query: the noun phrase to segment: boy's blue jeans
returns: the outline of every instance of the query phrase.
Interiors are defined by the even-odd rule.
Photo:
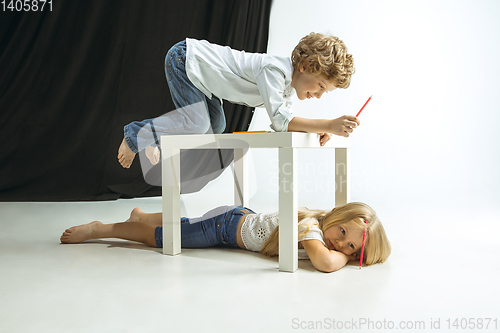
[[[176,109],[157,118],[132,122],[124,127],[124,134],[125,140],[132,151],[136,153],[151,145],[159,146],[159,135],[198,134],[212,133],[217,134],[222,133],[226,126],[225,116],[220,98],[214,96],[210,99],[194,86],[187,76],[185,67],[186,57],[186,41],[184,40],[174,45],[168,52],[165,59],[165,72],[172,99]]]
[[[240,219],[243,215],[251,213],[256,213],[249,209],[237,206],[220,206],[206,213],[202,217],[192,218],[181,218],[181,248],[194,248],[211,247],[219,245],[238,247],[237,240],[237,230]],[[163,248],[163,238],[162,227],[155,228],[155,240],[158,248]]]

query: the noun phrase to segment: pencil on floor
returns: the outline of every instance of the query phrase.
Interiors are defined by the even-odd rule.
[[[364,251],[365,245],[366,236],[367,230],[367,225],[366,227],[367,222],[365,219],[365,226],[363,235],[362,246],[361,250],[360,259],[359,267],[361,270],[362,264]]]

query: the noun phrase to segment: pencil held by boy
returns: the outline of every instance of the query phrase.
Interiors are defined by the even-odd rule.
[[[337,37],[315,33],[311,33],[300,40],[290,57],[283,57],[240,51],[207,42],[188,38],[176,44],[168,51],[165,61],[165,73],[172,98],[176,109],[157,118],[132,122],[124,127],[124,137],[118,151],[118,161],[125,169],[130,167],[137,152],[143,150],[152,164],[157,164],[159,160],[159,136],[164,135],[222,133],[226,126],[222,100],[254,107],[265,107],[272,123],[271,128],[276,131],[288,131],[314,133],[320,134],[320,144],[323,145],[330,139],[332,134],[348,137],[360,123],[357,117],[347,115],[334,119],[311,119],[293,116],[291,97],[296,94],[299,100],[317,98],[336,89],[349,87],[354,68],[352,55],[348,53],[345,44]]]
[[[362,256],[365,266],[385,262],[391,251],[391,247],[383,227],[375,212],[366,204],[357,202],[336,207],[330,211],[301,208],[298,213],[298,259],[309,259],[316,269],[323,272],[333,272],[342,268],[351,260],[359,261]],[[268,256],[279,255],[279,213],[257,213],[248,208],[236,206],[222,206],[213,209],[199,217],[181,218],[181,247],[186,248],[203,248],[217,246],[223,246],[229,248],[239,248],[263,253]],[[122,223],[104,224],[98,221],[66,229],[61,236],[60,241],[68,244],[103,238],[119,238],[127,240],[141,242],[152,247],[163,248],[162,213],[148,214],[136,207],[130,215],[129,219]]]

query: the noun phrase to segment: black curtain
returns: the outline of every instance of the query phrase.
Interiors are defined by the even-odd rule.
[[[103,200],[161,195],[161,188],[145,183],[138,156],[130,169],[123,169],[117,161],[117,151],[123,136],[123,126],[132,121],[157,117],[174,109],[164,74],[164,57],[171,46],[187,37],[201,39],[250,52],[266,52],[271,0],[200,0],[166,1],[83,0],[77,1],[52,1],[52,11],[47,7],[41,12],[19,12],[7,10],[0,13],[0,136],[2,144],[0,151],[0,201],[31,201]],[[222,151],[209,156],[199,155],[203,163],[186,165],[181,152],[182,174],[192,178],[204,171],[202,165],[216,164],[215,177],[231,162],[232,154]],[[250,122],[253,109],[224,102],[227,124],[226,132],[246,130]],[[205,183],[183,184],[182,193],[198,191]]]

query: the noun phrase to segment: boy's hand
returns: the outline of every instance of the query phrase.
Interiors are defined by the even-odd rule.
[[[331,139],[332,135],[329,133],[318,133],[320,136],[320,146],[324,146],[326,143],[327,142]]]
[[[345,115],[341,117],[336,119],[331,120],[330,122],[331,133],[341,136],[345,137],[349,137],[349,134],[353,132],[353,129],[360,125],[360,121],[357,117],[348,115]]]

